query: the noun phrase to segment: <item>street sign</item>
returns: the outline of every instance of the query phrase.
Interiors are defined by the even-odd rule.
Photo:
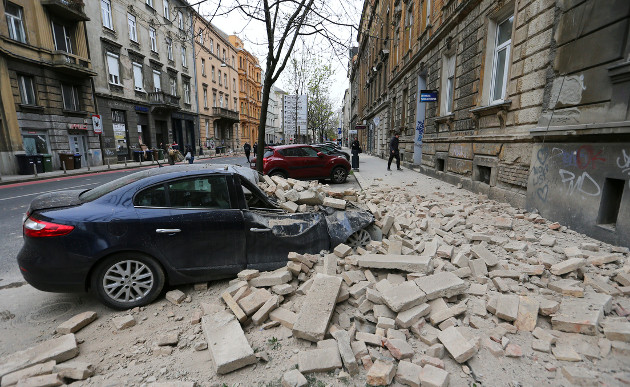
[[[420,97],[420,102],[433,102],[437,101],[438,95],[438,91],[436,90],[421,90]]]
[[[339,127],[337,133],[340,134],[342,133],[342,129],[340,128]]]
[[[101,116],[99,115],[92,115],[93,130],[95,134],[101,134],[102,132],[102,123]]]

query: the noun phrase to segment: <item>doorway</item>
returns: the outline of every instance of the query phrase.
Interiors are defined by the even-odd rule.
[[[87,150],[88,150],[87,141],[87,136],[84,134],[72,134],[68,136],[69,140],[70,149],[71,153],[76,154],[81,154],[82,164],[85,165],[89,165],[87,157],[88,157]]]

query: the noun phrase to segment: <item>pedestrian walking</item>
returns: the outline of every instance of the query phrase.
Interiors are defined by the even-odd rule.
[[[392,138],[390,141],[389,145],[390,151],[390,155],[388,161],[387,170],[390,171],[390,168],[393,158],[396,158],[397,170],[403,170],[400,166],[399,140],[399,135],[397,132]]]
[[[192,152],[192,148],[189,144],[187,147],[186,145],[186,153],[185,158],[188,162],[189,164],[193,164],[194,160],[194,156]]]
[[[253,150],[255,157],[257,154],[257,142],[255,142],[255,144],[253,146]]]
[[[250,158],[251,146],[248,142],[246,142],[243,147],[247,160],[248,164],[250,162]]]
[[[359,153],[363,153],[359,142],[357,137],[354,137],[354,140],[351,145],[352,161],[352,167],[355,171],[359,169]]]

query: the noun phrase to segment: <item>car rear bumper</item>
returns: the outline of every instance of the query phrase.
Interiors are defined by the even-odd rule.
[[[87,277],[91,266],[84,258],[74,257],[70,255],[48,252],[45,256],[30,249],[25,244],[18,254],[17,261],[22,275],[27,282],[35,288],[42,291],[55,292],[79,292],[86,291]]]

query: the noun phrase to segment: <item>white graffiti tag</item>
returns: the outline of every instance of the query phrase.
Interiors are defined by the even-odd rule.
[[[618,157],[617,160],[617,164],[619,168],[621,168],[623,173],[630,172],[630,156],[626,154],[625,148],[623,151],[622,149],[622,156]],[[623,161],[621,161],[621,157],[623,157]]]
[[[559,169],[559,173],[563,184],[569,196],[575,193],[576,191],[584,195],[593,196],[599,196],[601,193],[601,189],[597,182],[586,172],[583,172],[577,179],[575,173],[563,169]]]

